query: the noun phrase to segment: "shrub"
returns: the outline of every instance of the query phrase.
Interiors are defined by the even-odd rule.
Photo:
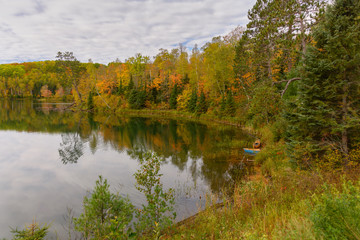
[[[337,190],[337,188],[333,186],[324,185],[325,191],[323,194],[313,197],[315,206],[310,216],[311,221],[312,220],[314,229],[318,237],[325,239],[360,239],[360,190],[359,183],[355,184],[350,181],[344,181],[342,187],[342,191]]]
[[[134,175],[136,179],[137,183],[136,187],[140,192],[144,193],[147,201],[147,205],[143,205],[141,210],[140,210],[135,214],[138,219],[137,228],[138,232],[147,232],[151,230],[155,231],[157,235],[159,230],[163,229],[171,225],[176,216],[173,205],[174,205],[174,198],[173,189],[169,189],[168,191],[164,191],[162,183],[160,181],[162,174],[159,173],[160,170],[161,160],[155,153],[148,152],[140,156],[140,168]],[[165,213],[173,213],[169,216],[166,216]]]
[[[96,181],[96,185],[93,192],[90,197],[84,197],[83,204],[84,211],[78,218],[74,218],[75,229],[83,234],[85,238],[106,239],[112,237],[112,239],[123,238],[127,238],[131,231],[129,224],[133,217],[133,206],[128,199],[122,197],[117,194],[110,193],[108,184],[106,179],[104,180],[100,175],[98,180]]]

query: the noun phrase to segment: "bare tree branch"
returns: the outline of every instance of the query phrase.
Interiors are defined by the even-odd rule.
[[[282,98],[288,88],[291,82],[299,80],[301,80],[301,78],[300,77],[296,77],[288,80],[283,80],[275,82],[273,82],[273,84],[284,83],[282,82],[287,82],[286,86],[285,87],[283,91],[282,89],[281,96]]]

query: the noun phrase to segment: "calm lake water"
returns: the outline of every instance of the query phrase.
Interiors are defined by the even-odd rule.
[[[251,145],[252,139],[241,130],[226,126],[211,126],[192,122],[158,119],[105,116],[54,110],[64,104],[39,103],[28,100],[0,100],[0,238],[11,238],[10,227],[22,228],[33,221],[52,224],[50,238],[55,238],[56,233],[60,239],[66,239],[66,224],[67,208],[72,209],[76,217],[81,211],[83,198],[94,186],[99,174],[108,180],[112,191],[129,197],[135,206],[140,207],[145,200],[144,196],[135,189],[135,180],[133,174],[138,170],[140,152],[152,150],[165,159],[160,171],[164,174],[161,180],[165,188],[175,188],[176,200],[177,222],[196,213],[204,204],[203,200],[206,193],[220,193],[224,187],[230,187],[236,178],[240,178],[251,171],[251,167],[240,163],[243,156],[242,148]]]

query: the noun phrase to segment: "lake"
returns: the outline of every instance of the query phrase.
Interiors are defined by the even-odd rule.
[[[165,159],[161,167],[163,188],[174,188],[176,193],[176,209],[178,221],[194,214],[203,207],[206,193],[221,194],[225,188],[230,189],[235,180],[244,177],[252,171],[251,165],[242,164],[243,154],[243,147],[251,146],[253,139],[248,135],[239,129],[229,126],[154,118],[96,115],[88,113],[75,113],[59,109],[65,104],[46,103],[29,100],[0,100],[0,225],[0,238],[11,238],[10,227],[22,228],[33,221],[51,224],[50,239],[55,239],[56,234],[60,239],[66,238],[66,226],[68,215],[68,209],[72,209],[73,215],[78,216],[82,209],[82,200],[94,186],[99,174],[108,180],[112,191],[128,197],[138,209],[146,198],[135,189],[135,179],[133,175],[139,167],[139,157],[142,152],[153,151]]]

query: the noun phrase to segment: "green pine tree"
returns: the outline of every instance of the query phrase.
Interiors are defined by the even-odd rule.
[[[138,91],[136,100],[136,104],[135,108],[137,109],[141,109],[145,107],[146,95],[146,91],[144,90],[140,90],[142,91]]]
[[[225,114],[226,102],[226,98],[224,93],[221,98],[220,105],[220,112],[221,114]]]
[[[360,7],[359,0],[336,0],[333,5],[329,6],[322,20],[316,27],[313,33],[313,38],[316,43],[315,46],[309,46],[304,60],[303,78],[299,85],[300,93],[296,103],[293,103],[293,111],[287,115],[289,123],[288,136],[288,150],[293,160],[299,165],[311,164],[311,160],[314,156],[323,154],[329,149],[338,149],[346,156],[353,145],[359,141],[358,135],[360,131],[359,118],[360,100],[358,95],[359,91],[360,75]]]
[[[130,75],[130,80],[126,90],[127,90],[127,96],[128,98],[131,92],[135,87],[135,86],[132,75]]]
[[[135,109],[137,109],[137,103],[138,95],[138,91],[136,89],[132,89],[132,91],[131,89],[128,95],[128,102],[130,106],[130,108]]]
[[[124,93],[124,88],[121,80],[120,79],[120,83],[117,90],[117,95],[123,95]]]
[[[229,116],[234,116],[236,111],[236,108],[234,99],[231,93],[228,93],[227,95],[225,109],[225,114]]]
[[[196,111],[197,101],[197,93],[196,89],[194,89],[190,98],[188,102],[187,109],[188,107],[188,111],[194,113]]]
[[[94,108],[93,95],[93,90],[92,90],[90,91],[89,92],[87,102],[87,106],[89,110],[92,110]]]
[[[203,91],[201,91],[201,92],[198,104],[197,103],[196,112],[199,113],[206,113],[208,108],[205,95]]]
[[[176,109],[177,105],[177,103],[178,89],[177,84],[175,84],[172,90],[169,101],[170,107],[172,109]]]

